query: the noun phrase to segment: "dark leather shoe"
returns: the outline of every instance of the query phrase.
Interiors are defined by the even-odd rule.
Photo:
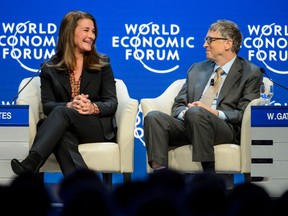
[[[203,168],[203,172],[210,173],[216,174],[214,173],[216,173],[215,168],[215,162],[213,161],[210,161],[206,162],[201,162],[202,168]]]

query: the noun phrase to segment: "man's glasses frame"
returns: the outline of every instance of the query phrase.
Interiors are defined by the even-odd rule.
[[[206,38],[205,36],[204,42],[208,42],[206,43],[210,44],[214,41],[219,40],[228,40],[228,38],[213,37],[207,36]]]

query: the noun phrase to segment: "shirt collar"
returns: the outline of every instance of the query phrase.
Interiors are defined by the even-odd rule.
[[[232,66],[237,56],[235,56],[235,57],[224,65],[222,66],[222,70],[223,69],[225,74],[228,74],[230,70],[230,69]],[[215,64],[214,69],[215,72],[219,67],[219,65]]]

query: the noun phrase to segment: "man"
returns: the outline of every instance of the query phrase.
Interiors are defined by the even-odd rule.
[[[246,107],[253,99],[260,98],[259,90],[263,77],[259,67],[242,58],[237,55],[239,51],[242,40],[242,35],[237,25],[231,21],[225,20],[219,20],[210,26],[204,42],[204,47],[206,50],[206,56],[208,60],[194,64],[189,68],[186,81],[182,88],[176,97],[172,109],[172,116],[168,115],[159,111],[152,111],[147,114],[144,120],[144,135],[147,151],[149,165],[155,170],[168,167],[168,146],[181,146],[190,143],[193,145],[193,161],[201,162],[203,171],[211,172],[215,172],[215,166],[214,145],[222,143],[233,143],[240,144],[241,121]],[[209,91],[209,87],[218,92],[212,99],[212,105],[203,99],[208,97],[204,93]],[[218,80],[215,75],[219,67],[222,69]],[[219,86],[219,91],[215,90],[216,86]]]

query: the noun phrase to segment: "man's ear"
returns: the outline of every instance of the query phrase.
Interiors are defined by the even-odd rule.
[[[233,45],[233,41],[229,39],[225,41],[225,48],[226,52],[227,50],[231,50]]]

